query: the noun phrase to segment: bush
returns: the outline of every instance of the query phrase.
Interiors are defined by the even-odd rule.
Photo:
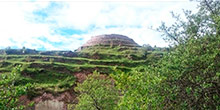
[[[115,89],[113,81],[108,77],[100,76],[101,75],[95,72],[94,74],[88,76],[88,77],[82,84],[78,84],[76,88],[74,89],[80,93],[79,100],[79,101],[75,108],[77,110],[112,110],[116,107],[119,96],[118,91]]]
[[[160,93],[156,92],[159,90],[159,86],[160,81],[161,83],[162,77],[158,77],[156,72],[154,68],[151,68],[150,66],[148,67],[140,67],[136,68],[132,71],[128,73],[116,70],[114,75],[113,73],[112,76],[115,80],[117,87],[121,92],[122,96],[118,104],[118,108],[116,109],[123,110],[137,110],[156,109],[161,109],[162,106],[161,106],[163,99],[164,98],[158,94]]]
[[[1,110],[12,109],[24,109],[24,106],[23,106],[19,103],[18,98],[22,95],[26,94],[28,92],[26,92],[27,90],[30,86],[30,84],[27,84],[23,86],[16,86],[14,85],[17,78],[19,77],[20,73],[20,67],[22,66],[18,65],[20,66],[16,66],[10,74],[6,75],[1,75],[0,80],[1,78],[0,83],[0,108]]]
[[[162,96],[164,96],[163,105],[164,105],[163,109],[220,109],[220,75],[219,77],[220,70],[219,66],[220,56],[220,24],[220,1],[216,0],[201,0],[198,6],[198,12],[194,14],[188,10],[184,10],[185,20],[183,20],[177,15],[173,14],[173,16],[176,20],[172,26],[167,27],[164,22],[158,30],[164,33],[166,40],[170,41],[173,46],[173,51],[164,57],[157,68],[158,76],[165,78],[159,84],[160,89],[158,93]]]
[[[184,45],[180,45],[176,50],[165,57],[163,59],[161,62],[159,71],[161,76],[163,76],[166,78],[161,84],[161,89],[160,94],[165,96],[164,104],[167,109],[183,108],[188,109],[220,109],[220,73],[220,67],[219,69],[220,63],[220,37],[207,36],[199,39],[193,39],[189,40],[189,42]]]

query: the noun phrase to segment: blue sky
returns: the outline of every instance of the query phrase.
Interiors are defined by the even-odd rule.
[[[172,10],[176,13],[182,13],[182,9],[189,9],[195,12],[196,10],[197,3],[186,0],[123,0],[119,1],[115,0],[99,0],[101,1],[93,0],[70,0],[66,1],[58,0],[53,1],[43,0],[0,0],[0,15],[1,13],[0,22],[0,48],[5,48],[9,46],[16,48],[20,48],[24,46],[28,48],[43,50],[75,50],[88,40],[93,36],[104,34],[120,34],[125,35],[135,40],[140,45],[147,44],[159,46],[159,47],[168,46],[168,44],[162,40],[161,34],[148,28],[152,26],[155,28],[159,26],[163,20],[168,24],[172,24],[173,20],[170,13]]]

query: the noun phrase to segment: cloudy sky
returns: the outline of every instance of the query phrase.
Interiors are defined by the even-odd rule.
[[[171,24],[173,20],[170,13],[172,10],[176,13],[182,13],[182,9],[189,9],[195,11],[196,9],[197,3],[186,0],[63,0],[50,1],[46,0],[0,0],[0,48],[5,48],[9,46],[13,48],[20,48],[24,46],[28,48],[42,50],[75,50],[93,36],[103,34],[122,34],[134,39],[140,45],[146,44],[155,45],[161,47],[169,45],[164,42],[159,32],[149,29],[152,26],[156,28],[161,24],[161,21]]]

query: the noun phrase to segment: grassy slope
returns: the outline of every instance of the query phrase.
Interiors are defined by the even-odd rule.
[[[157,52],[156,54],[148,52],[139,47],[135,48],[128,47],[130,48],[124,47],[113,47],[94,46],[96,47],[87,48],[79,52],[79,57],[75,57],[69,58],[71,57],[54,56],[32,55],[0,55],[0,73],[5,74],[9,73],[15,65],[22,65],[22,71],[20,77],[16,81],[16,85],[21,86],[27,83],[35,84],[35,86],[30,95],[33,96],[38,95],[44,92],[57,93],[63,92],[73,87],[75,83],[76,79],[73,74],[78,72],[87,73],[91,73],[95,70],[101,73],[108,74],[112,73],[114,68],[124,71],[129,71],[133,68],[142,65],[147,65],[151,60],[145,58],[149,57],[150,59],[154,59],[161,56]]]

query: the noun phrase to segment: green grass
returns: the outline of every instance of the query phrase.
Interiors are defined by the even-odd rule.
[[[100,46],[97,46],[85,49],[80,52],[78,57],[67,57],[59,56],[37,55],[0,55],[0,74],[6,74],[10,72],[14,66],[18,65],[22,65],[21,71],[21,75],[19,77],[16,81],[16,86],[21,86],[30,83],[35,87],[27,94],[31,97],[34,97],[40,95],[45,92],[48,92],[56,94],[66,91],[70,89],[75,85],[76,79],[73,75],[78,72],[85,73],[91,73],[94,71],[100,72],[102,74],[108,74],[113,73],[115,69],[117,69],[126,72],[130,71],[134,68],[141,65],[145,65],[151,62],[150,58],[154,59],[155,56],[159,58],[161,53],[150,52],[146,52],[143,48],[138,47],[132,48],[134,47],[113,47],[115,48]],[[98,56],[100,58],[94,58]]]
[[[34,94],[32,92],[32,96],[33,95],[40,94],[44,92],[49,92],[54,94],[58,93],[63,92],[69,89],[75,84],[76,78],[72,75],[71,74],[59,73],[55,71],[48,71],[41,68],[24,68],[26,69],[22,70],[21,74],[16,80],[15,85],[17,86],[21,86],[27,84],[27,83],[31,83],[35,87],[31,90],[34,91]]]
[[[138,60],[143,59],[146,53],[146,50],[144,48],[140,47],[126,47],[120,46],[122,47],[118,46],[114,47],[106,46],[92,46],[94,47],[89,47],[84,49],[79,52],[82,57],[92,58],[97,55],[99,56],[99,59],[127,59]]]

